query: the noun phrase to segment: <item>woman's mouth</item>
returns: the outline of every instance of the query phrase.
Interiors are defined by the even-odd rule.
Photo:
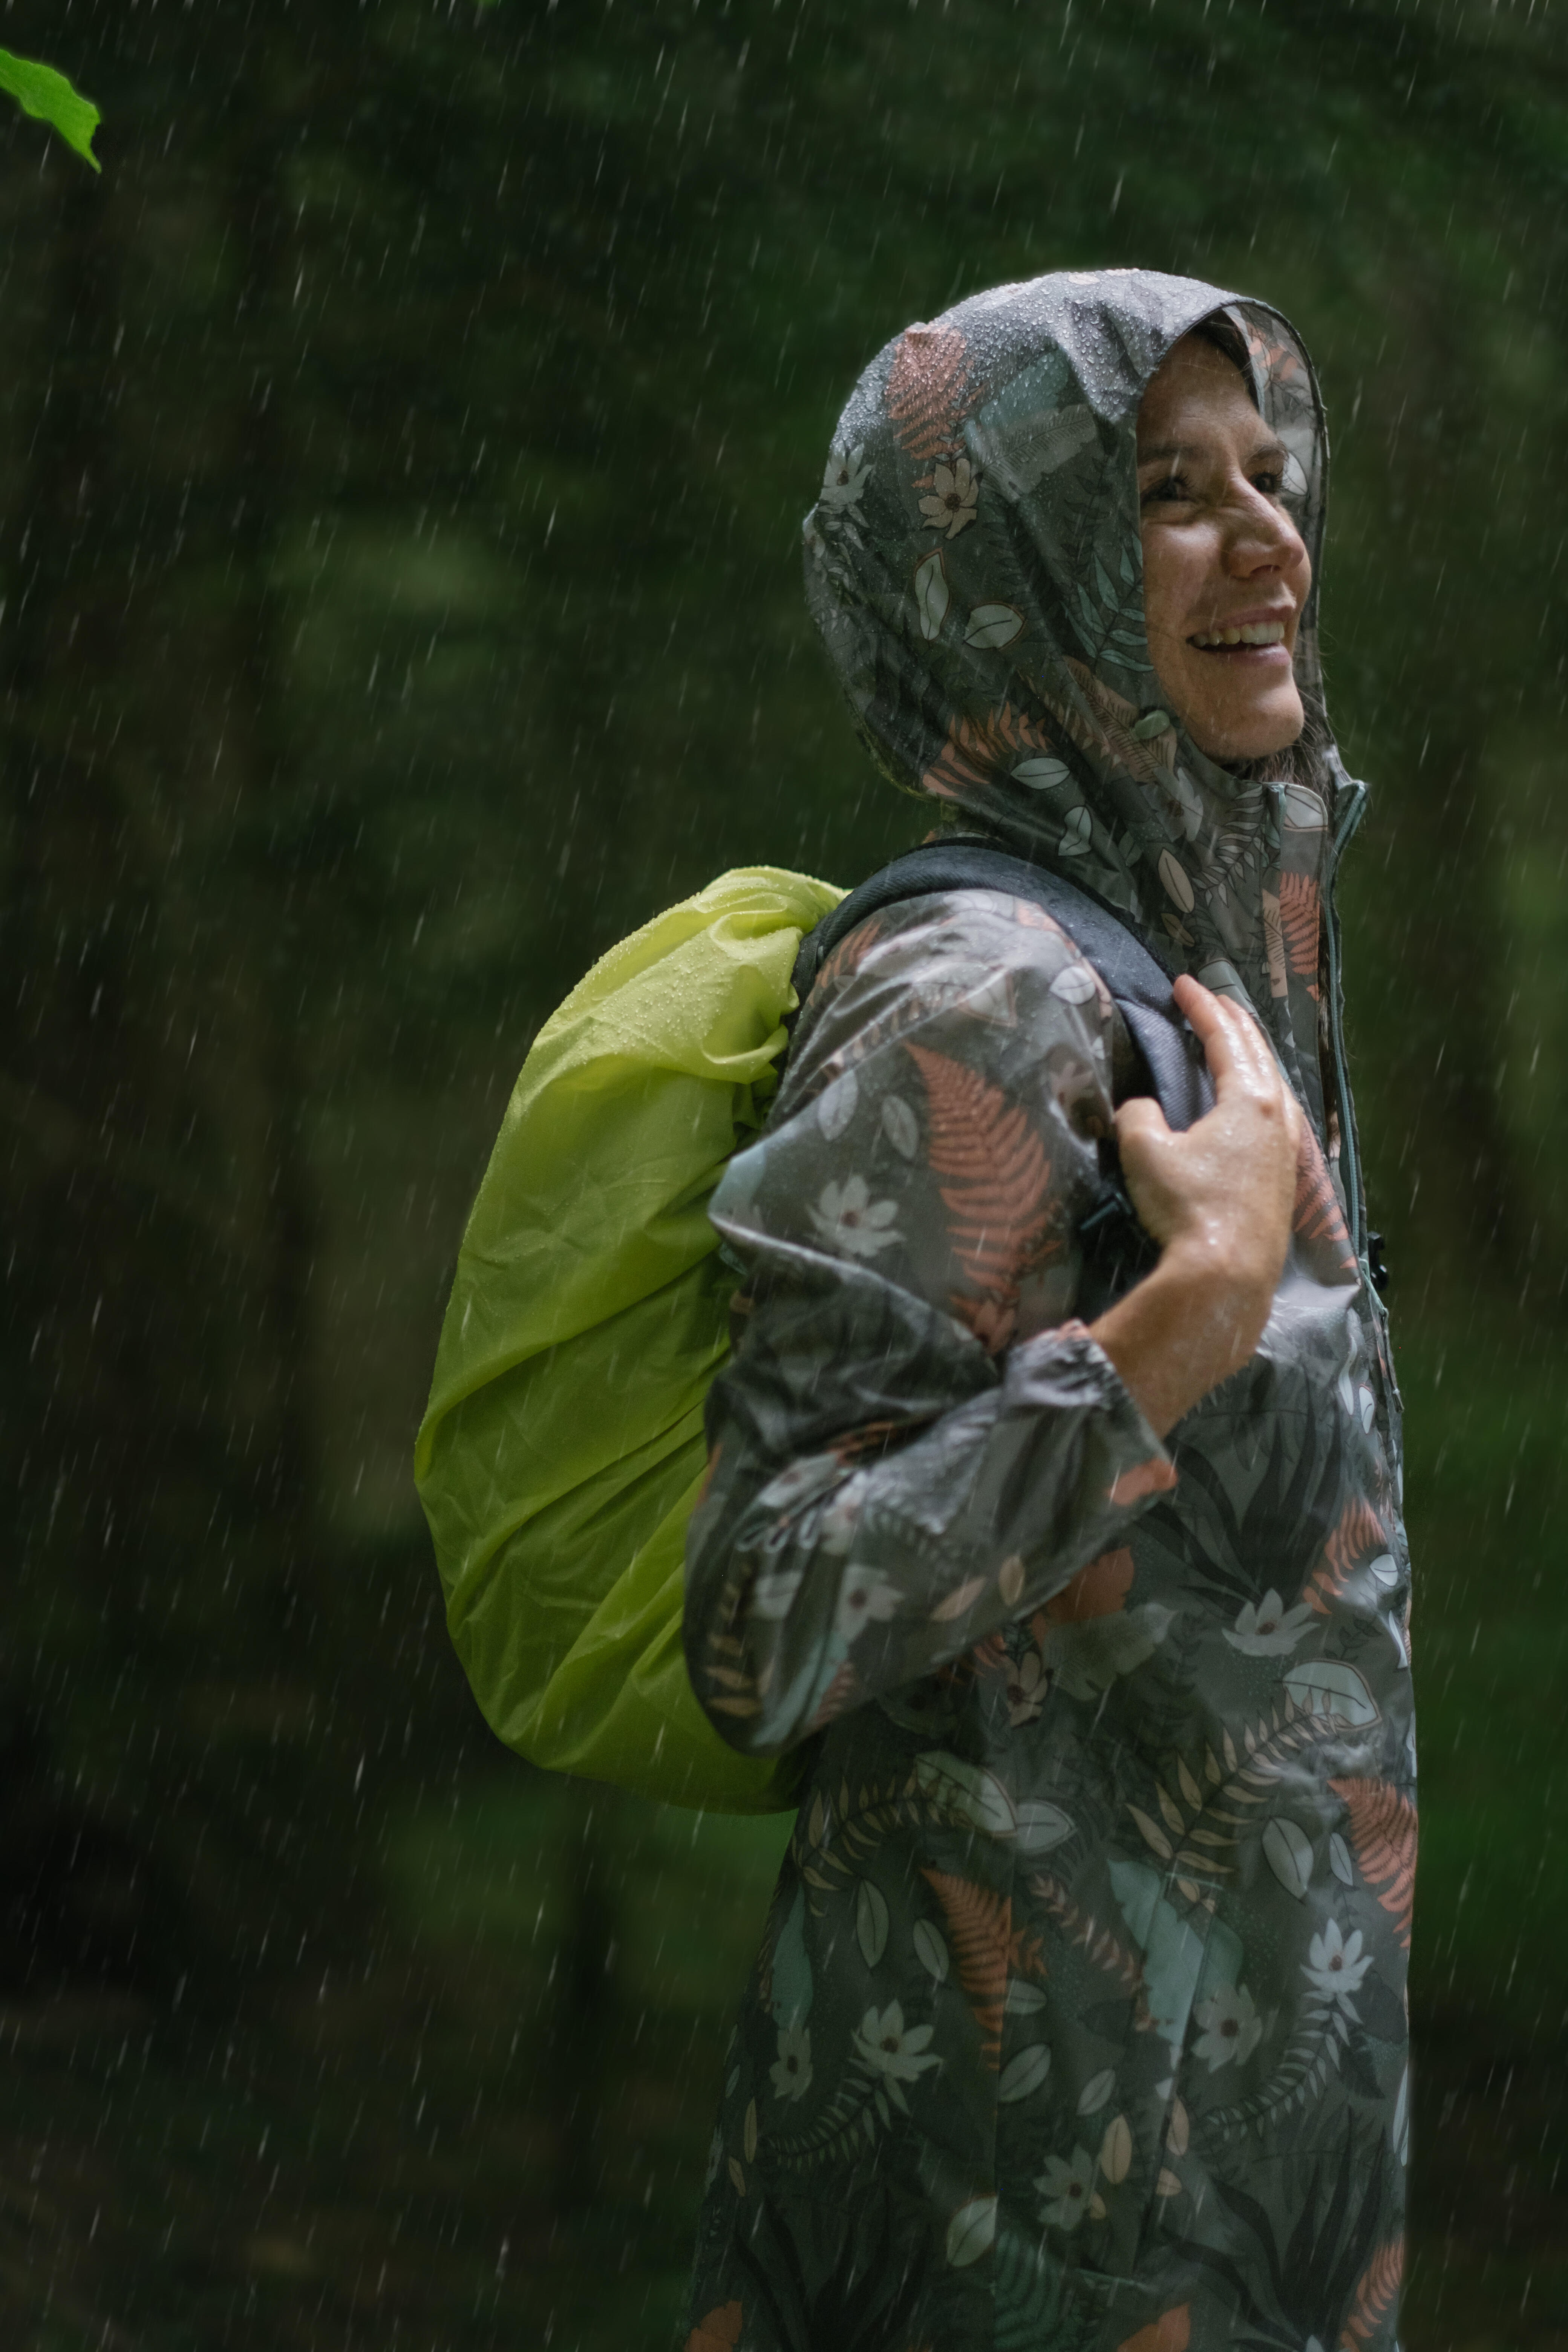
[[[1194,648],[1207,652],[1226,650],[1237,647],[1268,647],[1282,645],[1286,635],[1285,623],[1279,621],[1260,621],[1230,625],[1197,632],[1188,637],[1187,643]]]

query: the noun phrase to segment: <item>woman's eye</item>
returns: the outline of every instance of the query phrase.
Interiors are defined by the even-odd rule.
[[[1268,467],[1252,477],[1253,486],[1264,495],[1272,498],[1278,498],[1283,489],[1284,475],[1281,468]]]
[[[1189,499],[1191,494],[1188,485],[1179,475],[1173,474],[1147,488],[1142,494],[1141,504],[1145,507],[1157,502],[1181,501]]]

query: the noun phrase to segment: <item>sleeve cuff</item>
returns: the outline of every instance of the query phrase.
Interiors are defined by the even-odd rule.
[[[1103,1436],[1110,1477],[1103,1497],[1110,1507],[1130,1507],[1150,1496],[1173,1489],[1179,1479],[1170,1454],[1152,1427],[1113,1363],[1080,1321],[1071,1320],[1037,1335],[1009,1352],[1004,1384],[1006,1412],[1035,1413],[1044,1410],[1101,1413],[1108,1418]]]

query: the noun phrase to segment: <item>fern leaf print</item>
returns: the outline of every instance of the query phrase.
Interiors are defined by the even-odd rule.
[[[1142,782],[1152,782],[1162,764],[1173,764],[1176,748],[1175,733],[1167,727],[1148,740],[1142,740],[1132,731],[1140,718],[1137,706],[1100,680],[1085,663],[1070,657],[1066,664],[1092,715],[1088,722],[1067,702],[1052,706],[1065,729],[1080,748]]]
[[[879,918],[875,915],[857,926],[825,961],[815,983],[818,988],[831,989],[853,977],[881,935],[882,926]]]
[[[952,328],[940,325],[910,327],[899,341],[889,376],[886,399],[888,415],[900,446],[909,457],[924,462],[953,451],[972,393],[966,339]]]
[[[1309,1125],[1303,1120],[1293,1213],[1293,1231],[1309,1250],[1332,1266],[1342,1277],[1354,1276],[1355,1262],[1349,1234],[1321,1144]]]
[[[1323,1556],[1309,1581],[1303,1596],[1317,1614],[1326,1615],[1333,1602],[1340,1597],[1357,1568],[1386,1549],[1386,1538],[1382,1520],[1364,1497],[1353,1496],[1348,1499],[1324,1548]]]
[[[1026,712],[1005,701],[982,719],[960,711],[952,715],[943,749],[923,773],[922,789],[938,799],[955,800],[996,776],[1005,775],[1029,758],[1046,760],[1059,755],[1052,733]]]
[[[1416,1814],[1412,1801],[1391,1784],[1382,1780],[1349,1778],[1331,1780],[1329,1785],[1344,1804],[1351,1821],[1352,1843],[1363,1874],[1376,1892],[1378,1901],[1393,1919],[1403,1948],[1409,1950],[1414,1898],[1417,1840]]]
[[[926,1866],[921,1873],[935,1893],[945,1915],[958,1964],[959,1980],[980,2028],[982,2053],[985,2065],[994,2074],[999,2067],[1009,1969],[1020,1969],[1033,1975],[1041,1972],[1037,1944],[1013,1928],[1011,1901],[969,1881]]]
[[[1352,2309],[1341,2336],[1337,2352],[1364,2352],[1392,2315],[1403,2278],[1405,2248],[1403,2239],[1382,2245],[1358,2284]]]
[[[1039,1137],[1024,1111],[977,1072],[935,1051],[910,1044],[907,1048],[925,1086],[930,1117],[930,1165],[940,1179],[953,1253],[975,1297],[955,1293],[952,1308],[993,1353],[1006,1346],[1012,1336],[1021,1280],[1041,1257],[1052,1221],[1050,1166]]]
[[[1319,971],[1321,945],[1321,914],[1318,884],[1312,877],[1288,872],[1281,876],[1279,899],[1280,929],[1289,971],[1306,982],[1309,994],[1316,1001],[1320,993]]]

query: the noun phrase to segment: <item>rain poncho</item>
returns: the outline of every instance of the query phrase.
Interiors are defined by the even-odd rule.
[[[1075,1225],[1098,1181],[1097,1146],[1130,1079],[1126,1034],[1096,977],[1047,916],[1000,893],[961,892],[889,911],[844,940],[809,997],[765,1136],[731,1162],[711,1209],[742,1280],[736,1354],[710,1395],[710,1476],[689,1536],[685,1642],[693,1687],[716,1728],[752,1755],[804,1750],[805,1791],[725,2072],[689,2309],[692,2351],[1038,2352],[1392,2346],[1396,2326],[1408,2105],[1405,1983],[1415,1838],[1406,1547],[1400,1520],[1398,1405],[1367,1246],[1342,1045],[1333,872],[1364,797],[1329,748],[1276,783],[1236,777],[1204,757],[1165,711],[1144,639],[1134,431],[1142,391],[1179,335],[1224,307],[1251,350],[1255,397],[1290,454],[1283,492],[1315,561],[1321,549],[1326,446],[1312,370],[1290,327],[1268,307],[1189,280],[1123,271],[1045,278],[977,297],[887,347],[847,407],[806,535],[808,593],[868,745],[888,775],[1099,893],[1173,961],[1254,1010],[1307,1112],[1291,1251],[1256,1357],[1158,1441],[1089,1331]],[[1312,604],[1297,653],[1302,688],[1319,693]]]

